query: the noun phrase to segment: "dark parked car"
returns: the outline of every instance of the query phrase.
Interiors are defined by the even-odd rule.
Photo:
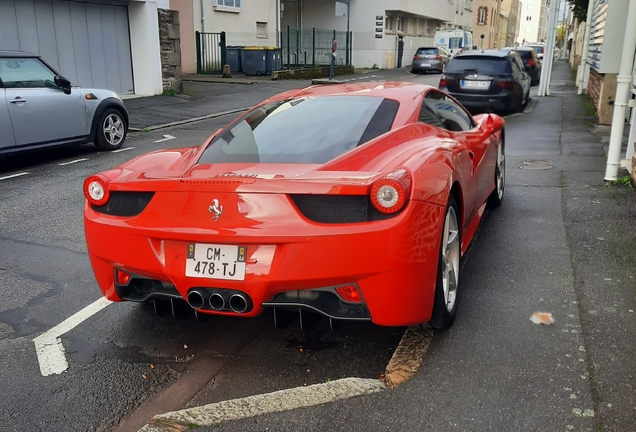
[[[510,49],[516,51],[520,56],[523,62],[526,71],[530,75],[531,79],[531,86],[535,86],[539,84],[540,80],[541,72],[541,62],[534,48],[530,46],[521,46],[514,48],[503,48],[506,49]]]
[[[422,72],[423,73],[433,70],[443,73],[452,56],[444,47],[419,47],[417,50],[413,58],[411,72],[416,73]]]
[[[468,109],[474,112],[489,112],[520,111],[528,103],[531,83],[530,76],[525,70],[521,57],[514,50],[488,50],[486,51],[470,51],[458,54],[448,64],[445,72],[440,79],[439,88],[447,92],[459,101]]]
[[[120,148],[124,142],[128,128],[128,114],[120,97],[113,91],[101,89],[85,89],[72,86],[69,80],[62,76],[37,55],[21,51],[0,51],[0,155],[32,150],[93,142],[101,150],[112,150]]]

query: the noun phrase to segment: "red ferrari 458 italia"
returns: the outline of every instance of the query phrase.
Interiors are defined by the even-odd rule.
[[[104,296],[113,301],[153,302],[157,311],[179,314],[193,309],[200,319],[212,314],[253,317],[272,307],[278,327],[292,311],[301,315],[301,323],[322,314],[332,320],[368,320],[382,326],[400,326],[429,322],[437,329],[451,325],[456,315],[461,253],[465,252],[488,203],[497,207],[503,199],[505,179],[504,120],[495,114],[470,115],[457,101],[432,86],[398,82],[322,85],[284,92],[259,104],[214,134],[201,146],[157,151],[139,157],[113,169],[88,177],[84,184],[86,241],[94,273]]]

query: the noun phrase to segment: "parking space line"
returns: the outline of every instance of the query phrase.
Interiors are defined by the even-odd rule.
[[[21,172],[23,173],[19,173],[6,176],[2,177],[0,177],[0,181],[3,180],[9,179],[21,176],[27,175],[30,173],[28,172]]]
[[[199,427],[217,425],[227,421],[235,420],[318,405],[385,390],[386,386],[383,382],[376,379],[360,378],[345,378],[325,383],[283,390],[275,392],[215,403],[193,408],[156,415],[152,419],[151,423],[143,427],[139,432],[165,432],[179,430],[184,430],[195,425]]]
[[[44,376],[55,374],[60,374],[69,368],[65,355],[64,348],[59,337],[72,329],[82,322],[113,302],[103,297],[76,313],[48,331],[33,339],[40,368],[41,374]]]
[[[69,165],[72,164],[84,161],[89,160],[89,158],[80,158],[82,159],[78,159],[62,163],[58,164],[61,166]]]
[[[126,151],[134,149],[136,147],[127,147],[125,148],[121,148],[117,150],[112,151],[112,153],[117,153]]]

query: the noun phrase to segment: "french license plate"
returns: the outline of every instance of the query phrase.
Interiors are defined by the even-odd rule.
[[[461,87],[464,88],[480,88],[484,89],[489,87],[490,85],[490,81],[473,81],[461,80]]]
[[[424,67],[429,67],[432,65],[429,63],[422,63],[421,66]]]
[[[231,245],[203,244],[197,243],[188,245],[185,273],[186,276],[191,277],[230,280],[244,280],[246,269],[246,258],[247,246],[241,246]]]

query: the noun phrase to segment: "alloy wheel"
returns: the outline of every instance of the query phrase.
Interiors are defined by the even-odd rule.
[[[459,276],[460,245],[459,240],[459,229],[457,213],[453,206],[449,206],[444,225],[444,232],[442,248],[442,285],[445,304],[448,312],[452,312],[455,306]]]

